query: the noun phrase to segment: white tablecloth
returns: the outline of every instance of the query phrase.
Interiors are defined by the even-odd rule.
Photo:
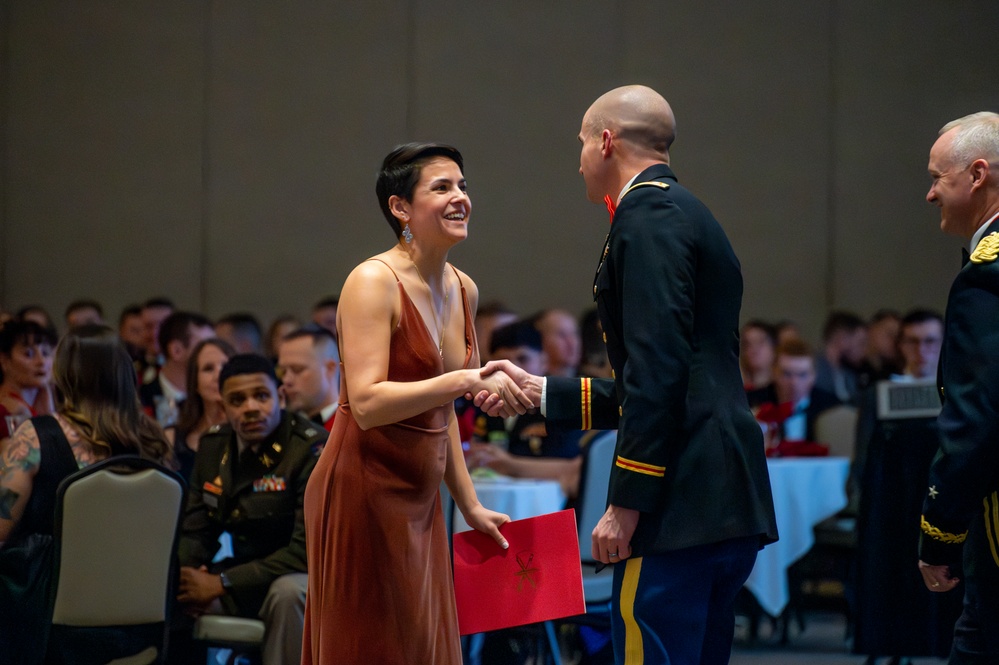
[[[788,603],[789,593],[787,568],[809,551],[814,542],[813,528],[816,524],[833,515],[847,505],[845,486],[849,471],[849,459],[840,457],[821,458],[781,458],[768,460],[769,470],[779,536],[779,541],[768,546],[759,552],[755,566],[746,584],[765,612],[777,617]]]
[[[558,482],[550,480],[518,479],[499,476],[492,478],[473,478],[473,483],[480,503],[489,509],[508,514],[512,520],[517,520],[558,511],[564,507],[566,498]],[[454,522],[454,533],[465,531],[470,529],[460,512],[455,509]]]

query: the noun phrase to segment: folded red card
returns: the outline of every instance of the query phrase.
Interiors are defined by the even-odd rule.
[[[454,579],[460,634],[465,635],[581,614],[585,612],[580,558],[575,513],[572,509],[506,523],[501,529],[510,546],[505,551],[488,535],[474,530],[454,535]]]

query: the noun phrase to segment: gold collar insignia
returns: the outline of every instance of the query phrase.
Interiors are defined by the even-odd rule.
[[[999,232],[993,232],[982,238],[973,252],[970,256],[970,262],[977,264],[992,262],[999,258]]]

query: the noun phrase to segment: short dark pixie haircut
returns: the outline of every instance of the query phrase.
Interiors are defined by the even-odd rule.
[[[397,218],[391,212],[388,201],[393,194],[411,202],[415,186],[419,180],[423,164],[435,157],[443,157],[454,161],[462,172],[464,171],[462,155],[457,149],[449,145],[436,143],[420,143],[414,142],[398,146],[389,153],[383,161],[376,184],[376,192],[381,209],[397,238],[402,235],[402,226]]]
[[[239,354],[231,357],[223,366],[219,375],[219,389],[222,393],[226,379],[241,375],[262,373],[270,377],[276,387],[280,385],[272,362],[260,354]]]

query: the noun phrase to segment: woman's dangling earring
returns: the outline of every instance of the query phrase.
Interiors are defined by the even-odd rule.
[[[409,244],[413,241],[413,235],[410,229],[408,222],[407,222],[402,231],[402,235],[406,243]]]

